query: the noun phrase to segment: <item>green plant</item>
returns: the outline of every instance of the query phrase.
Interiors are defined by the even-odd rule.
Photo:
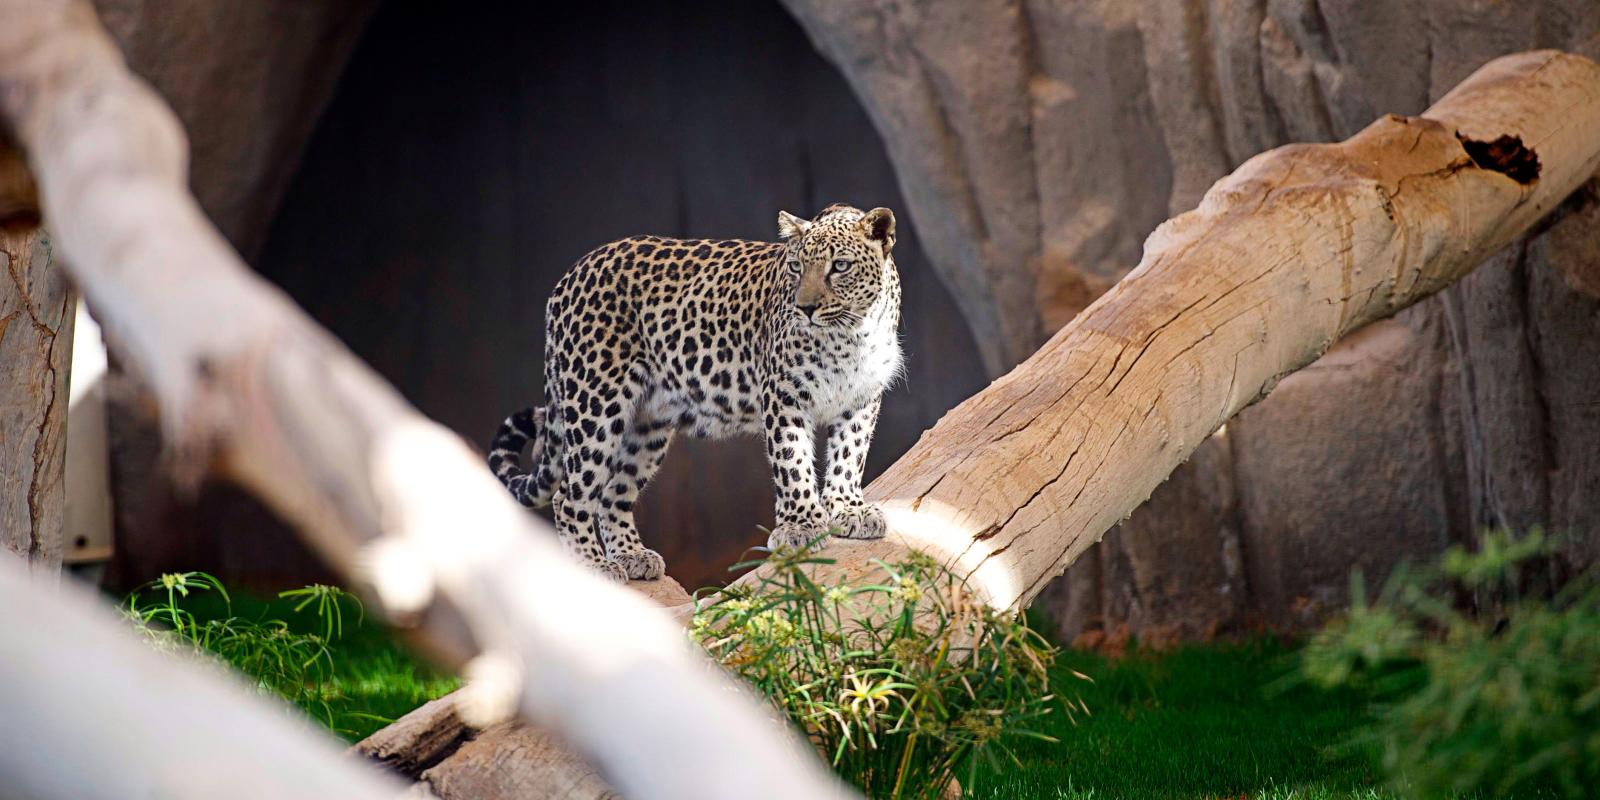
[[[347,602],[354,604],[358,613],[357,625],[364,621],[364,607],[357,597],[336,586],[316,583],[298,589],[286,590],[278,593],[279,598],[296,600],[297,604],[292,608],[297,614],[312,604],[316,604],[315,615],[322,623],[324,640],[332,641],[343,637],[343,618],[342,605]]]
[[[1001,755],[1013,757],[1006,740],[1024,737],[1054,740],[1029,726],[1052,710],[1048,671],[1056,652],[1016,614],[997,612],[975,599],[958,577],[920,553],[896,563],[877,562],[883,580],[864,586],[818,584],[811,576],[815,566],[832,563],[803,551],[773,553],[756,586],[724,589],[701,599],[690,632],[718,662],[756,687],[805,733],[844,778],[876,798],[931,798],[940,796],[961,771],[969,788],[979,759],[996,765]]]
[[[1486,533],[1475,551],[1453,547],[1437,566],[1421,570],[1398,569],[1369,605],[1359,574],[1352,577],[1352,609],[1318,634],[1303,655],[1303,675],[1323,686],[1362,686],[1382,700],[1370,736],[1378,744],[1383,767],[1398,793],[1423,798],[1463,795],[1588,797],[1600,783],[1600,587],[1591,571],[1564,582],[1556,550],[1537,530],[1521,538],[1506,532]]]
[[[208,573],[195,571],[182,573],[166,573],[129,594],[126,600],[128,605],[127,614],[146,632],[156,632],[161,630],[152,626],[152,622],[164,622],[178,637],[194,641],[201,641],[200,626],[192,613],[181,607],[180,600],[189,598],[190,592],[216,591],[226,603],[232,603],[225,588],[218,579]],[[160,594],[155,602],[141,603],[141,592],[155,591]]]
[[[167,573],[127,595],[125,615],[155,646],[213,657],[251,677],[259,691],[286,699],[334,728],[335,720],[326,689],[335,667],[327,642],[343,634],[343,614],[340,605],[355,600],[338,587],[316,585],[280,593],[280,597],[297,599],[296,613],[315,603],[314,616],[327,636],[297,631],[285,620],[265,618],[249,619],[232,614],[232,601],[221,581],[204,572]],[[216,593],[223,605],[223,615],[202,619],[185,605],[193,593]]]

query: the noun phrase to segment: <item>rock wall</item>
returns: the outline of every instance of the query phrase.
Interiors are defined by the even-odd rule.
[[[93,0],[102,21],[122,49],[132,71],[151,83],[180,117],[190,138],[192,187],[204,210],[249,261],[256,256],[309,136],[334,89],[346,61],[378,0],[232,0]]]
[[[1139,260],[1140,243],[1157,222],[1193,206],[1211,184],[1250,156],[1280,144],[1345,138],[1385,112],[1418,113],[1485,61],[1505,53],[1548,46],[1600,57],[1600,7],[1586,0],[1507,3],[1484,0],[1226,0],[1170,2],[999,0],[837,3],[785,0],[821,50],[847,75],[884,137],[936,268],[954,288],[993,373],[1009,367]],[[1461,285],[1337,347],[1235,420],[1050,591],[1047,601],[1067,634],[1162,641],[1258,627],[1301,629],[1346,602],[1349,570],[1383,574],[1402,558],[1426,557],[1486,526],[1538,524],[1575,534],[1574,554],[1593,558],[1600,549],[1600,266],[1594,193],[1573,198],[1553,224],[1497,256]]]

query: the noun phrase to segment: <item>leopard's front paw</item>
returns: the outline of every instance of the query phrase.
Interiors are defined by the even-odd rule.
[[[625,583],[629,580],[627,574],[622,566],[613,561],[605,560],[607,561],[590,562],[589,566],[597,571],[601,576],[618,583]]]
[[[630,552],[617,553],[609,557],[609,562],[620,569],[627,579],[636,580],[658,580],[664,573],[664,560],[660,554],[650,549],[641,548]]]
[[[832,511],[831,525],[837,537],[855,539],[876,539],[884,537],[887,531],[887,522],[884,512],[878,506],[861,501],[838,505]]]
[[[810,545],[818,540],[827,536],[829,532],[825,526],[785,522],[778,524],[770,533],[767,546],[771,550],[788,549],[799,549]]]

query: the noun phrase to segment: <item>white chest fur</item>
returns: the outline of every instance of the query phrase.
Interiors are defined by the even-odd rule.
[[[812,398],[811,409],[814,420],[820,424],[829,424],[846,412],[859,410],[890,385],[901,373],[903,358],[897,328],[897,315],[887,312],[870,315],[863,327],[849,331],[830,331],[818,336],[820,347],[818,369],[814,370],[815,379],[806,381]]]

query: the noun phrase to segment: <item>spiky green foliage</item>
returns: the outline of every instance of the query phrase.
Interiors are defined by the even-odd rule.
[[[381,626],[363,626],[364,612],[358,599],[338,587],[318,584],[280,592],[276,600],[231,597],[222,583],[206,572],[168,573],[134,591],[125,599],[125,614],[153,645],[161,649],[187,652],[216,660],[246,675],[262,693],[288,701],[347,739],[357,741],[420,704],[452,691],[459,683],[424,666],[397,644]],[[347,636],[346,621],[355,622]]]
[[[1600,785],[1600,586],[1591,572],[1563,582],[1563,566],[1549,542],[1536,531],[1521,538],[1505,532],[1485,534],[1476,550],[1452,548],[1438,565],[1422,570],[1398,570],[1369,605],[1359,575],[1352,577],[1352,610],[1321,631],[1304,653],[1303,674],[1323,686],[1365,686],[1383,701],[1369,735],[1379,743],[1383,766],[1397,792],[1416,798],[1557,796],[1590,798]]]
[[[168,573],[130,593],[126,601],[126,615],[152,642],[164,648],[186,650],[198,655],[213,656],[254,679],[259,691],[284,698],[332,726],[335,720],[322,691],[334,666],[326,637],[294,630],[286,621],[278,619],[249,619],[232,614],[232,600],[221,582],[205,572]],[[315,612],[331,635],[342,615],[337,604],[348,597],[343,591],[324,586],[321,595],[326,601]],[[197,593],[216,593],[228,613],[207,618],[195,615],[186,602]]]
[[[690,633],[716,660],[766,695],[806,734],[843,777],[874,798],[935,798],[961,773],[970,787],[977,764],[1010,757],[1010,740],[1047,737],[1034,726],[1058,704],[1051,696],[1049,674],[1055,651],[1017,615],[996,612],[976,600],[958,578],[926,556],[914,555],[898,563],[878,563],[881,581],[868,585],[823,585],[811,580],[811,567],[829,562],[803,551],[774,554],[756,587],[722,590],[701,599]]]

